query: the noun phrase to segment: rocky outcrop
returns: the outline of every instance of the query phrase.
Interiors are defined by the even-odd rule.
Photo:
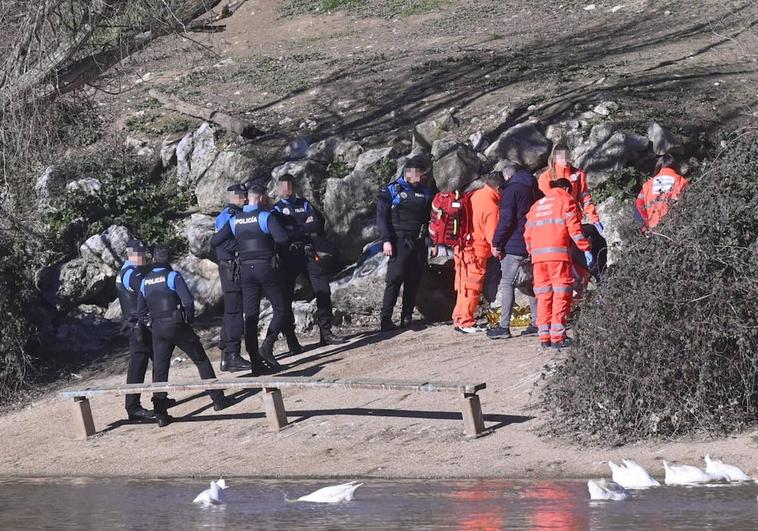
[[[508,159],[534,171],[545,166],[552,144],[532,123],[524,123],[512,127],[505,132],[485,150],[485,156],[491,160]]]
[[[213,262],[207,259],[202,259],[192,255],[187,255],[174,264],[174,268],[181,273],[195,299],[195,309],[198,314],[206,313],[218,309],[223,299],[223,292],[218,271],[218,266]]]
[[[37,180],[35,186],[35,191],[38,201],[44,204],[48,204],[63,194],[65,189],[65,179],[55,167],[49,166],[41,176]]]
[[[357,142],[337,137],[331,137],[310,145],[306,151],[305,157],[323,164],[328,164],[339,161],[343,162],[350,169],[354,168],[358,162],[358,159],[364,151],[363,147]]]
[[[115,272],[119,270],[126,258],[126,247],[127,243],[131,237],[127,228],[123,226],[112,225],[105,231],[99,235],[95,235],[87,239],[80,247],[80,251],[82,258],[89,261],[100,262]]]
[[[62,312],[67,312],[74,307],[84,303],[91,303],[101,305],[107,305],[113,298],[113,283],[116,272],[104,262],[82,258],[77,258],[66,263],[41,271],[38,280],[38,285],[45,300]]]
[[[83,179],[77,180],[68,183],[65,188],[66,193],[80,193],[86,195],[97,195],[101,190],[103,185],[98,179],[90,178]]]
[[[655,122],[651,122],[648,126],[647,135],[652,145],[653,152],[658,156],[668,154],[680,155],[684,153],[683,145],[670,131]]]
[[[214,257],[214,253],[210,242],[215,230],[215,219],[211,216],[200,214],[193,214],[190,219],[186,229],[186,236],[189,246],[190,253],[199,258],[206,258],[210,259]]]
[[[435,141],[447,136],[458,128],[458,123],[454,116],[450,111],[446,111],[431,120],[417,124],[413,129],[412,137],[414,149],[419,148],[427,152],[431,150]]]
[[[445,192],[464,189],[479,177],[480,162],[474,150],[465,144],[445,144],[446,151],[444,151],[437,141],[434,145],[440,149],[436,150],[440,156],[434,164],[433,176],[438,189]]]

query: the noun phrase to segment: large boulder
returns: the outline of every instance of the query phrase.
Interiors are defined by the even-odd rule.
[[[364,151],[363,147],[357,142],[337,137],[330,137],[310,145],[305,154],[306,158],[325,164],[341,161],[346,164],[348,168],[354,168],[356,165],[360,156]]]
[[[115,270],[99,260],[92,260],[84,258],[79,258],[41,271],[38,280],[38,285],[43,296],[48,302],[59,310],[65,312],[78,305],[88,303],[105,306],[113,299]]]
[[[131,237],[127,228],[123,226],[116,225],[112,225],[102,233],[88,238],[80,247],[80,252],[83,259],[90,261],[99,261],[114,271],[118,271],[126,258],[126,247],[127,243]]]
[[[602,135],[600,141],[593,142],[592,133],[588,142],[578,147],[574,153],[574,163],[587,172],[589,182],[591,186],[604,181],[611,172],[620,170],[627,165],[627,135],[621,131],[616,131],[606,138]]]
[[[378,310],[381,307],[389,258],[380,253],[381,245],[375,243],[368,248],[363,258],[356,264],[343,271],[331,284],[333,305],[335,310],[348,316],[353,324],[377,324],[379,319]],[[449,321],[455,302],[453,262],[450,260],[442,265],[431,265],[427,267],[417,297],[417,306],[420,316],[430,321]],[[400,298],[395,310],[396,318],[400,314]]]
[[[386,183],[394,173],[396,154],[392,148],[377,150],[371,150],[362,154],[354,171],[344,178],[327,178],[323,200],[323,212],[327,219],[327,231],[339,244],[340,256],[343,262],[353,262],[359,255],[364,245],[374,240],[379,235],[375,225],[376,199],[379,188]]]
[[[325,167],[320,163],[310,160],[301,160],[299,161],[291,161],[276,167],[272,171],[272,179],[269,184],[269,191],[273,192],[276,186],[276,182],[279,177],[285,174],[290,174],[294,177],[296,189],[298,193],[309,200],[320,204],[322,200],[321,196],[322,184],[327,177]]]
[[[211,216],[196,213],[192,215],[186,229],[186,234],[191,254],[199,258],[213,258],[214,253],[210,243],[215,231],[215,219]]]
[[[684,153],[684,149],[682,144],[671,132],[660,125],[656,122],[651,122],[648,126],[647,135],[652,145],[653,152],[659,156],[666,154],[680,155]]]
[[[221,147],[217,145],[217,130],[205,121],[195,132],[186,134],[175,148],[177,167],[177,182],[180,186],[194,190],[200,210],[205,213],[217,212],[222,207],[226,190],[229,185],[245,181],[255,168],[257,162],[246,156],[238,149],[230,147]],[[167,159],[173,160],[168,147]]]
[[[434,163],[434,170],[433,174],[437,187],[440,191],[446,192],[464,189],[479,177],[480,162],[475,151],[469,146],[465,144],[456,144],[447,147],[450,149]],[[442,149],[438,152],[442,153]]]
[[[507,159],[516,162],[534,171],[545,166],[552,144],[532,123],[524,123],[512,127],[506,131],[493,143],[485,151],[485,156],[490,160]]]
[[[65,189],[65,178],[54,166],[49,166],[41,176],[37,180],[35,186],[35,192],[39,201],[45,205],[53,201],[58,197],[62,195]]]
[[[214,311],[222,304],[223,294],[217,264],[207,259],[202,259],[190,254],[184,257],[174,265],[175,269],[181,273],[195,299],[195,309],[198,314]]]
[[[420,148],[428,153],[431,149],[435,141],[445,136],[447,136],[457,128],[458,124],[455,118],[451,112],[445,111],[433,119],[428,121],[417,124],[413,129],[413,148]]]

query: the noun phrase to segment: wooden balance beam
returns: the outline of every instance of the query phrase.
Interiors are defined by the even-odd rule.
[[[478,391],[487,388],[485,383],[474,384],[364,379],[338,379],[299,377],[238,377],[240,378],[199,380],[181,383],[125,384],[116,386],[65,390],[60,394],[65,398],[73,399],[73,411],[74,433],[77,439],[84,440],[96,433],[89,400],[95,396],[108,395],[120,395],[161,392],[173,393],[180,392],[201,392],[211,390],[224,390],[233,391],[253,389],[262,389],[264,407],[270,431],[279,431],[287,426],[287,416],[282,397],[281,389],[290,388],[335,389],[367,389],[387,391],[426,392],[444,392],[458,394],[461,398],[461,407],[464,424],[464,431],[467,437],[477,438],[485,431]]]

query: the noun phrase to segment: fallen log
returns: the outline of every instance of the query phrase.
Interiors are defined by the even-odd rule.
[[[167,109],[186,115],[214,123],[245,138],[253,138],[261,135],[263,133],[258,128],[237,118],[218,110],[212,109],[186,102],[174,96],[163,93],[155,89],[150,89],[149,95],[160,102]]]

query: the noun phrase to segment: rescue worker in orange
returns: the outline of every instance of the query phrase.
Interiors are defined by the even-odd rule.
[[[501,172],[492,172],[485,178],[485,186],[470,195],[471,235],[464,243],[455,248],[455,258],[456,274],[455,287],[457,294],[456,304],[453,314],[453,323],[456,331],[463,333],[484,332],[485,328],[478,328],[474,317],[484,286],[488,260],[492,258],[492,243],[499,216],[500,187],[505,182]]]
[[[547,195],[551,188],[551,182],[564,178],[570,181],[571,187],[571,196],[579,207],[578,209],[579,223],[586,216],[590,223],[597,229],[602,237],[604,233],[604,227],[597,212],[593,199],[588,187],[586,172],[571,165],[569,161],[570,153],[569,148],[562,144],[555,144],[548,160],[548,168],[538,177],[538,185],[543,194]]]
[[[635,217],[644,232],[657,226],[667,214],[672,203],[678,200],[684,188],[688,185],[688,181],[681,174],[677,163],[673,156],[666,154],[661,157],[657,163],[653,177],[645,182],[637,198]]]
[[[585,255],[588,267],[592,265],[593,260],[590,243],[583,234],[577,212],[578,207],[571,194],[571,183],[567,179],[561,178],[550,183],[550,188],[545,197],[536,202],[529,211],[524,235],[527,248],[533,265],[534,283],[534,290],[538,305],[537,321],[540,343],[543,348],[559,348],[571,346],[571,339],[566,336],[566,323],[571,308],[573,287],[572,264],[570,249],[573,242]]]

